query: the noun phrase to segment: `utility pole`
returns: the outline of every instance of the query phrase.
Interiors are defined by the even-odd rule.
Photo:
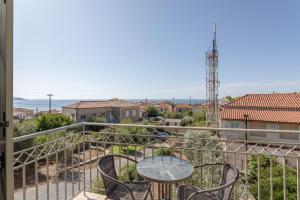
[[[192,105],[192,97],[190,95],[189,100],[190,98],[190,105]]]
[[[38,109],[37,107],[35,112],[37,112],[35,114],[37,119],[38,115]]]
[[[53,95],[54,94],[47,94],[47,95],[49,98],[49,111],[47,112],[51,113],[51,99]]]
[[[248,129],[248,121],[249,115],[248,114],[244,114],[245,125],[245,129]],[[248,146],[247,142],[248,138],[248,134],[249,133],[245,132],[245,137],[246,145],[245,143],[246,148],[246,152],[248,150]]]

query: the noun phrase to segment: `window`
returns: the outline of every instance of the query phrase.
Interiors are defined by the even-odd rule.
[[[130,117],[129,116],[129,110],[126,110],[126,118]]]
[[[132,112],[134,118],[136,115],[136,110],[133,110],[133,114]]]
[[[86,115],[81,115],[81,121],[85,121],[86,119]]]

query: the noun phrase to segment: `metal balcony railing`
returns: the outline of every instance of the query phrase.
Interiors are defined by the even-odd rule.
[[[227,139],[232,137],[239,138],[245,134],[256,133],[281,134],[300,134],[300,131],[296,131],[212,128],[200,127],[180,127],[124,124],[90,123],[79,123],[73,125],[14,138],[14,165],[15,199],[19,200],[38,199],[72,199],[78,194],[85,191],[104,194],[103,184],[96,167],[96,161],[100,156],[108,154],[123,154],[138,161],[148,156],[159,155],[171,155],[188,160],[195,165],[217,162],[229,163],[240,170],[240,179],[236,185],[232,194],[232,199],[295,199],[300,200],[300,144],[298,139],[293,142],[275,142],[233,139]],[[198,178],[189,180],[189,184],[197,184],[208,188],[216,186],[216,174],[212,172]],[[125,180],[129,178],[134,167],[130,167],[125,161],[117,160],[117,170],[118,176]],[[155,184],[152,184],[152,191],[155,197],[159,197],[163,191]],[[152,133],[155,130],[164,131],[170,134],[166,137],[160,137]],[[176,184],[172,189],[173,199],[175,199]]]

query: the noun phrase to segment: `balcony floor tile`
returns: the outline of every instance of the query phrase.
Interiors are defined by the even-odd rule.
[[[72,200],[105,200],[106,196],[104,195],[94,194],[96,193],[85,192],[85,194],[84,194],[83,190],[80,194],[73,198],[75,199]]]

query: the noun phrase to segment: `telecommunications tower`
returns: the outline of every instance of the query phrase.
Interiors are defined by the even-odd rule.
[[[207,126],[216,127],[218,127],[219,117],[218,118],[219,112],[218,90],[220,83],[218,79],[218,55],[216,39],[216,25],[215,23],[214,30],[214,35],[212,43],[212,49],[209,50],[206,54],[206,94],[207,112],[206,116]]]

